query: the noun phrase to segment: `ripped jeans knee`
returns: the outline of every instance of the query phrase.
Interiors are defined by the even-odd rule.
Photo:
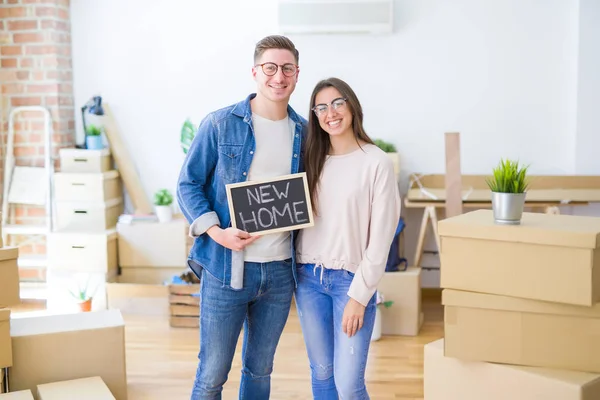
[[[334,374],[333,364],[327,365],[322,365],[318,364],[320,365],[311,365],[311,371],[313,379],[321,381],[328,380],[332,378]]]

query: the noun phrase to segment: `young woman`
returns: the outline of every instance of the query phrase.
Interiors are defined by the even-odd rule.
[[[331,78],[319,82],[314,89],[311,98],[305,159],[309,188],[315,216],[315,226],[300,231],[297,244],[298,284],[295,297],[311,368],[313,397],[317,400],[344,399],[369,399],[366,389],[364,376],[376,310],[376,288],[383,275],[392,240],[400,215],[401,204],[393,164],[386,154],[375,145],[364,130],[362,108],[353,90],[343,80]]]

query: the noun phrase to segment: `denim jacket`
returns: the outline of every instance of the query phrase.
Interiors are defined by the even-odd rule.
[[[200,278],[201,269],[205,268],[210,274],[232,289],[243,289],[244,252],[233,251],[218,244],[205,233],[207,229],[216,224],[224,229],[232,226],[229,211],[225,185],[245,181],[251,164],[256,147],[251,115],[250,100],[257,95],[253,92],[243,101],[210,113],[201,121],[196,135],[190,146],[178,179],[177,199],[182,212],[190,224],[190,236],[195,238],[193,246],[188,257],[188,264],[194,273]],[[295,125],[295,131],[293,143],[293,156],[290,162],[290,173],[304,172],[303,158],[307,127],[306,119],[300,116],[288,105],[288,116]],[[296,231],[291,231],[291,253],[293,274],[296,281],[295,245]]]

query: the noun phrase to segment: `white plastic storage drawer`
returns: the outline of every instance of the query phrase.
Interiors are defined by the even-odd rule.
[[[62,172],[54,174],[55,197],[56,201],[89,202],[102,202],[123,197],[123,193],[118,171],[114,170],[101,173],[68,173]]]
[[[112,157],[109,149],[95,150],[64,148],[59,150],[60,164],[60,168],[61,172],[82,173],[106,172],[112,169]]]
[[[56,201],[57,227],[57,231],[103,231],[107,229],[115,228],[120,214],[123,212],[123,204],[122,197],[104,202],[64,202]]]
[[[77,232],[53,232],[48,235],[47,252],[49,270],[64,270],[78,272],[96,272],[108,274],[115,274],[118,268],[117,253],[117,234],[115,229],[111,229],[103,232],[89,233]]]

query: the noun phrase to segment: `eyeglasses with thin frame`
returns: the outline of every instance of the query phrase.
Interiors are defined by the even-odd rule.
[[[318,104],[314,106],[311,110],[314,112],[317,117],[319,117],[326,114],[328,111],[329,106],[330,106],[335,110],[337,111],[342,109],[346,104],[347,100],[347,98],[336,98],[329,103],[327,104]]]
[[[298,72],[299,66],[291,63],[287,63],[282,65],[278,65],[272,62],[268,62],[264,63],[255,65],[255,67],[261,67],[264,74],[268,76],[274,76],[278,71],[280,67],[284,75],[288,77],[292,77]]]

